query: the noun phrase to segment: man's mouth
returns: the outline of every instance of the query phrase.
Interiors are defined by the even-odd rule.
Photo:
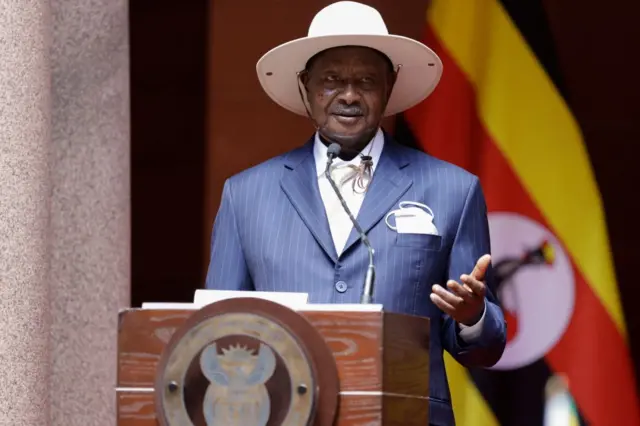
[[[359,114],[341,113],[339,114],[333,114],[333,115],[336,120],[337,121],[342,124],[353,124],[357,122],[357,121],[363,116]]]

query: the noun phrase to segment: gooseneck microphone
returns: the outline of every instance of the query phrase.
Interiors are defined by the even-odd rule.
[[[368,250],[369,258],[369,263],[365,277],[364,286],[361,298],[361,304],[368,304],[372,302],[374,287],[375,276],[374,255],[374,251],[365,233],[358,222],[353,215],[347,205],[330,173],[330,168],[334,159],[340,154],[341,149],[340,145],[336,143],[332,143],[328,148],[327,155],[327,165],[324,173],[341,203],[342,206],[359,234],[361,240]]]

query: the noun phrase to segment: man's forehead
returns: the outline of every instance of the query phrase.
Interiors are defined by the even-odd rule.
[[[359,64],[373,66],[379,66],[385,64],[386,61],[383,54],[371,48],[358,46],[347,46],[343,47],[338,47],[329,49],[319,53],[313,60],[313,62],[324,65],[345,64]]]

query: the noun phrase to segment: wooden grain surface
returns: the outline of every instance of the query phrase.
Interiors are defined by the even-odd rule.
[[[338,425],[399,425],[428,424],[428,341],[429,325],[426,319],[394,314],[374,312],[301,312],[321,334],[334,355],[338,369],[341,391],[347,394],[341,394]],[[176,330],[181,327],[194,310],[152,310],[130,309],[122,312],[119,316],[117,397],[119,426],[157,426],[152,391],[155,381],[156,368],[162,352]],[[382,395],[383,391],[388,394],[400,394],[404,397]],[[141,391],[144,387],[151,391]]]
[[[428,422],[428,404],[427,400],[416,398],[404,398],[400,397],[367,395],[357,396],[344,396],[340,396],[340,406],[336,426],[373,426],[377,425],[392,426],[426,426]],[[118,426],[158,426],[154,406],[153,392],[127,391],[117,391]]]

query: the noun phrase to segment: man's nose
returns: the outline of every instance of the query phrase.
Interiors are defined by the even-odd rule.
[[[339,99],[348,105],[351,105],[359,100],[359,96],[353,84],[349,82],[345,84],[344,88],[340,95]]]

